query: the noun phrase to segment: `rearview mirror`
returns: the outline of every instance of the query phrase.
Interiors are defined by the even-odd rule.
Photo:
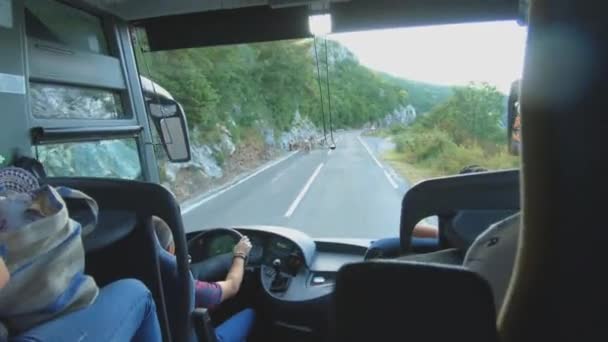
[[[188,162],[191,158],[188,130],[186,117],[182,107],[165,88],[143,76],[140,76],[141,85],[150,118],[153,122],[169,160],[173,162]]]
[[[187,123],[185,114],[181,105],[177,101],[166,99],[155,99],[155,101],[148,101],[148,106],[150,115],[159,135],[164,148],[170,161],[175,162],[185,162],[190,161],[191,157]]]
[[[508,101],[507,117],[508,131],[508,144],[509,152],[514,155],[519,155],[521,148],[521,116],[519,96],[519,79],[518,81],[513,82],[511,88]]]

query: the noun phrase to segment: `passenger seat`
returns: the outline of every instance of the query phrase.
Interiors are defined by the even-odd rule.
[[[520,226],[520,214],[518,213],[493,224],[475,239],[467,251],[463,260],[461,251],[455,248],[447,249],[430,253],[409,255],[397,258],[397,260],[448,265],[461,265],[479,275],[490,284],[497,313],[501,308],[512,273],[517,249]]]
[[[518,213],[507,218],[492,225],[483,233],[477,237],[467,252],[464,259],[463,266],[477,273],[489,283],[492,290],[497,311],[499,310],[502,305],[512,274],[518,245],[518,240],[521,223],[521,215]]]

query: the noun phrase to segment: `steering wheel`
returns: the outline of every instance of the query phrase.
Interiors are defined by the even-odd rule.
[[[196,279],[209,282],[223,280],[226,276],[232,264],[233,256],[233,252],[221,254],[204,260],[196,260],[190,264],[190,269],[193,276]],[[213,229],[205,230],[188,241],[188,250],[191,255],[199,256],[202,253],[192,253],[198,248],[200,248],[205,245],[204,240],[213,236],[225,234],[234,237],[237,242],[244,236],[241,233],[231,228],[215,228]]]

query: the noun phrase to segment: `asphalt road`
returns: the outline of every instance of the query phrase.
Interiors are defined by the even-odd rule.
[[[397,236],[399,231],[400,203],[409,185],[395,174],[393,170],[380,160],[379,153],[388,147],[383,139],[360,136],[360,132],[345,132],[337,136],[337,148],[332,151],[319,149],[306,153],[302,151],[290,154],[259,169],[251,175],[241,179],[237,183],[193,201],[184,204],[182,209],[186,230],[191,231],[212,227],[237,227],[241,225],[275,225],[296,228],[316,238],[372,238]]]

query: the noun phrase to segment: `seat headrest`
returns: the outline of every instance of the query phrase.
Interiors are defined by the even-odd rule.
[[[486,342],[497,341],[496,322],[492,293],[487,283],[479,276],[462,268],[411,262],[373,261],[347,265],[341,268],[337,276],[335,296],[335,336],[337,341],[409,341],[442,342],[449,341]]]

